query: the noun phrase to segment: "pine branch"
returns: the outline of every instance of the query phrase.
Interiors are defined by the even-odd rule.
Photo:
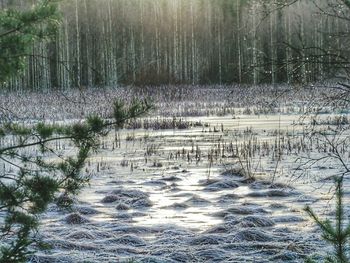
[[[348,263],[349,261],[347,254],[348,250],[348,246],[350,235],[350,223],[348,222],[346,227],[343,229],[345,218],[344,212],[343,195],[343,176],[335,179],[336,191],[336,211],[335,226],[333,227],[330,220],[326,220],[322,221],[318,217],[312,210],[308,205],[305,210],[313,220],[314,220],[321,230],[323,239],[329,242],[333,247],[334,253],[326,257],[325,262],[344,263]]]

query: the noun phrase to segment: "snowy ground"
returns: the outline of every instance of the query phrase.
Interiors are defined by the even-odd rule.
[[[241,92],[231,103],[227,99],[232,90],[210,89],[197,101],[179,99],[172,103],[173,115],[186,115],[180,120],[177,116],[175,129],[165,129],[175,121],[164,117],[172,115],[170,111],[165,113],[166,98],[157,98],[156,103],[159,107],[152,117],[144,119],[142,123],[148,123],[149,129],[124,129],[119,132],[120,146],[116,145],[114,132],[103,140],[101,151],[91,158],[85,172],[93,174],[91,184],[78,197],[71,211],[60,210],[55,204],[43,217],[40,235],[51,249],[38,251],[30,262],[303,262],[306,256],[325,250],[317,229],[302,210],[305,205],[310,204],[323,216],[332,216],[331,180],[318,180],[338,172],[337,163],[322,163],[308,171],[303,171],[295,161],[300,156],[320,155],[320,146],[311,145],[304,137],[305,126],[296,124],[300,121],[304,108],[298,104],[302,98],[306,100],[309,95],[305,93],[288,100],[289,96],[279,97],[279,104],[262,115],[260,105],[252,104],[254,93]],[[257,180],[246,180],[238,170],[240,161],[246,164],[236,152],[245,149],[251,150],[250,167]],[[59,111],[61,118],[79,118],[79,110],[68,102],[61,102],[70,112]],[[334,115],[327,113],[321,118],[328,121],[334,119]],[[51,120],[57,110],[47,110]],[[34,103],[35,107],[44,107],[46,103]],[[51,100],[42,95],[41,102]],[[28,119],[34,119],[27,109]],[[193,89],[191,95],[201,92]]]

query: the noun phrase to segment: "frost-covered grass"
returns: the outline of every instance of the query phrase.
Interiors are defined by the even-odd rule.
[[[280,113],[285,114],[303,113],[308,109],[307,104],[311,101],[318,102],[326,90],[317,88],[297,89],[288,86],[278,87],[262,86],[172,86],[137,88],[133,87],[97,88],[91,88],[84,90],[52,91],[46,92],[5,92],[0,95],[0,107],[2,115],[23,120],[44,120],[58,121],[83,118],[91,114],[99,114],[103,117],[111,116],[112,103],[118,98],[129,102],[134,98],[148,98],[156,107],[154,114],[162,117],[215,116],[223,116],[228,115],[233,116],[242,114],[251,115]]]

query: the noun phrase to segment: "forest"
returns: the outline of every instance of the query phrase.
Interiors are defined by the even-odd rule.
[[[26,88],[36,90],[67,89],[71,87],[90,86],[98,87],[118,85],[135,85],[139,86],[169,84],[223,84],[242,83],[251,84],[304,83],[332,77],[343,61],[340,53],[348,52],[340,37],[333,41],[333,37],[348,31],[348,22],[338,16],[325,16],[322,12],[329,9],[328,1],[319,1],[301,0],[291,6],[285,5],[285,0],[268,1],[260,0],[171,0],[73,0],[60,3],[59,8],[63,16],[57,34],[51,41],[44,43],[34,43],[33,48],[28,57],[28,66],[23,76],[14,78],[4,86],[10,89]],[[1,0],[2,9],[15,5],[25,8],[34,1],[9,1]]]
[[[350,263],[350,0],[0,0],[0,263],[200,263],[204,262],[301,263]]]

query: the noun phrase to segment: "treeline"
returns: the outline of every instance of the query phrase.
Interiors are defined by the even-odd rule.
[[[28,54],[28,67],[22,78],[11,81],[5,85],[11,89],[64,89],[72,87],[124,85],[191,84],[268,83],[289,83],[314,81],[322,77],[332,77],[337,69],[331,65],[339,60],[341,50],[339,38],[335,41],[332,36],[336,33],[348,34],[349,24],[336,17],[325,16],[320,10],[329,8],[329,1],[316,1],[321,6],[317,6],[311,0],[302,0],[293,5],[280,8],[287,1],[283,0],[268,1],[264,0],[68,0],[61,3],[62,21],[57,36],[48,43],[34,45],[32,54]],[[15,4],[27,8],[28,0],[3,0],[1,5],[3,9]]]

